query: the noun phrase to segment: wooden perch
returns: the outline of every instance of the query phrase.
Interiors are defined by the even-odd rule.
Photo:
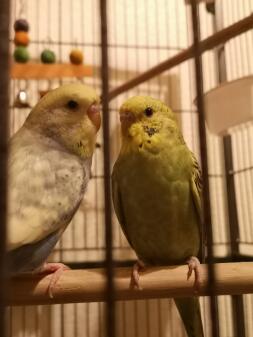
[[[67,64],[61,63],[50,64],[36,63],[29,62],[25,64],[19,63],[13,63],[11,66],[11,78],[16,79],[52,79],[57,78],[72,77],[81,78],[87,76],[92,76],[92,67],[87,65],[76,65],[65,63]]]
[[[190,47],[183,51],[157,65],[152,68],[133,78],[119,86],[113,89],[109,93],[109,98],[110,100],[123,93],[131,89],[136,86],[149,80],[165,71],[167,71],[172,68],[193,57],[194,57],[194,46],[190,46]],[[216,47],[221,44],[223,44],[230,39],[235,37],[253,28],[253,13],[247,17],[239,21],[232,25],[221,30],[209,37],[199,42],[199,49],[201,53]]]
[[[8,305],[29,305],[84,302],[97,302],[105,300],[106,273],[104,269],[89,269],[85,270],[68,270],[63,273],[54,290],[54,298],[49,298],[47,291],[50,278],[50,274],[44,277],[31,275],[21,276],[10,280],[8,290],[7,301]],[[194,277],[187,281],[186,275],[189,268],[185,265],[180,266],[148,268],[147,270],[141,273],[140,282],[143,290],[130,290],[129,287],[131,268],[119,268],[115,269],[115,276],[116,300],[124,300],[177,297],[182,296],[190,296],[194,295],[193,285]],[[216,278],[215,291],[216,295],[253,293],[253,262],[242,262],[240,263],[227,263],[215,264],[215,272]],[[209,295],[207,284],[208,278],[208,265],[201,265],[202,273],[200,290],[198,295]]]

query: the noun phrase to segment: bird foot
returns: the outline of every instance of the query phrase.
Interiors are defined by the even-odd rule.
[[[50,281],[48,287],[47,291],[49,295],[50,298],[53,298],[53,290],[59,279],[64,271],[70,269],[69,267],[61,263],[44,263],[44,264],[38,271],[37,269],[37,273],[41,274],[44,273],[52,273]]]
[[[187,280],[189,280],[191,276],[193,271],[194,271],[195,277],[194,285],[194,289],[196,293],[199,291],[200,285],[200,263],[197,257],[193,256],[191,256],[187,261],[188,267]]]
[[[145,266],[143,262],[139,260],[136,260],[138,261],[134,264],[131,275],[130,286],[131,289],[135,289],[142,290],[142,289],[139,282],[140,280],[140,278],[139,271],[143,270]]]

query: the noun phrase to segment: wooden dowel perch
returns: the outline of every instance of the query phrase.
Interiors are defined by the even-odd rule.
[[[21,277],[13,278],[9,283],[7,298],[8,305],[28,305],[47,304],[66,303],[89,302],[105,301],[106,277],[104,269],[90,269],[86,270],[68,270],[63,273],[54,290],[54,298],[49,298],[47,290],[51,275],[42,277],[25,275]],[[193,283],[194,277],[192,276],[188,282],[186,278],[188,268],[185,264],[184,266],[163,267],[149,268],[145,271],[141,273],[140,282],[143,290],[130,290],[129,287],[131,268],[119,268],[115,269],[115,274],[116,300],[124,300],[177,297],[182,296],[190,296],[194,295]],[[215,271],[216,279],[215,292],[217,295],[228,294],[236,294],[253,293],[253,262],[242,262],[240,263],[227,263],[215,264]],[[201,296],[209,294],[207,287],[207,281],[208,265],[201,265],[202,273],[200,290],[198,294]]]
[[[131,89],[136,86],[147,81],[163,72],[168,70],[178,65],[194,56],[194,48],[195,47],[191,46],[183,51],[168,59],[148,70],[133,78],[119,86],[113,89],[109,93],[109,98],[110,100],[121,94],[126,91]],[[253,28],[253,13],[247,17],[221,30],[209,37],[201,41],[200,40],[199,49],[201,53],[202,53],[228,41],[228,40],[237,36]]]

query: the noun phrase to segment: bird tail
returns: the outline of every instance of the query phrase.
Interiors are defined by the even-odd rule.
[[[178,298],[174,299],[176,305],[184,324],[186,330],[188,335],[188,337],[204,337],[203,327],[201,317],[199,298],[197,297],[188,297],[186,298]]]

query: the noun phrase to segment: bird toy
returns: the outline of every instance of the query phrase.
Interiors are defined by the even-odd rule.
[[[76,49],[72,49],[69,55],[70,62],[73,64],[78,65],[82,64],[83,63],[84,55],[83,57],[83,53],[80,49],[74,48]]]
[[[26,19],[17,19],[14,24],[14,28],[15,34],[14,39],[14,43],[16,47],[14,51],[14,57],[15,61],[21,63],[25,63],[29,61],[30,57],[27,47],[29,44],[30,40],[28,32],[29,32],[29,25]]]

